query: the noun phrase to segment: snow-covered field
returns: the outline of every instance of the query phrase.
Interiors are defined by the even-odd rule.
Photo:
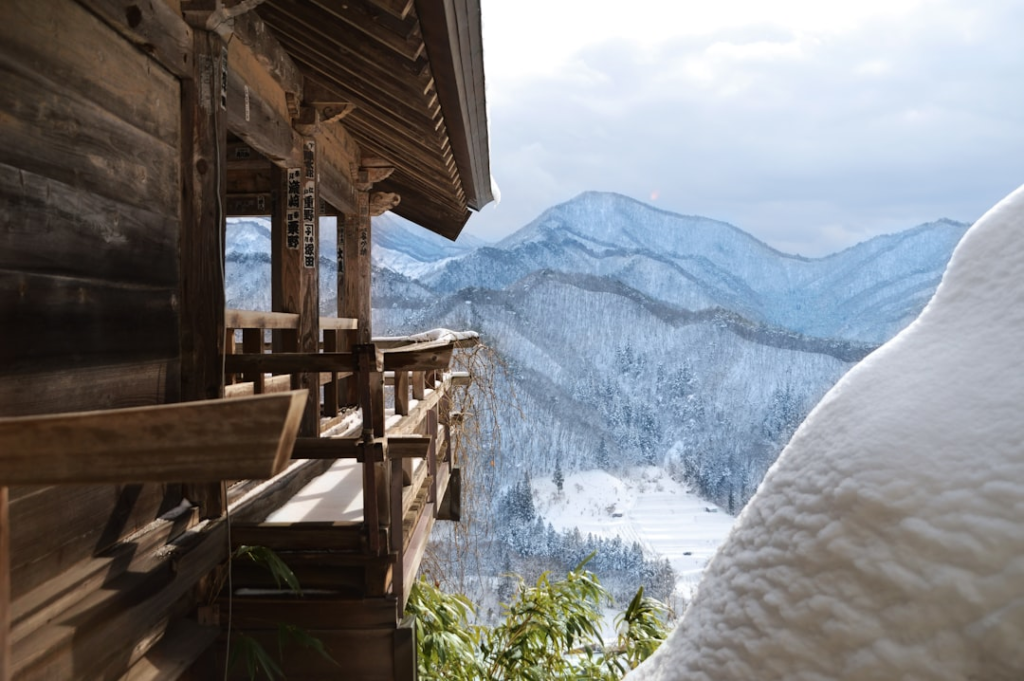
[[[705,501],[657,467],[636,468],[621,478],[601,470],[593,470],[566,475],[561,494],[550,478],[533,480],[535,509],[558,531],[578,528],[584,537],[590,532],[596,537],[613,538],[617,536],[625,542],[639,542],[648,556],[667,558],[678,575],[672,606],[679,613],[683,604],[691,599],[705,567],[731,529],[734,518],[717,506]]]

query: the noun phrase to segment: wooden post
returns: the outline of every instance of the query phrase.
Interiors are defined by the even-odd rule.
[[[339,236],[338,316],[358,319],[358,326],[355,343],[369,343],[372,337],[371,318],[371,221],[369,213],[369,184],[360,182],[357,186],[356,197],[356,213],[344,215],[344,231]]]
[[[393,456],[390,461],[390,494],[390,551],[396,558],[392,575],[393,593],[401,603],[405,601],[405,593],[404,574],[405,570],[404,551],[404,538],[403,534],[404,520],[402,513],[403,464],[405,460]]]
[[[225,350],[224,297],[224,239],[225,221],[222,211],[226,198],[226,93],[227,53],[222,39],[215,33],[197,28],[193,32],[192,78],[181,80],[183,193],[180,241],[180,276],[181,400],[186,401],[219,398],[223,396],[224,377],[221,359]],[[218,482],[188,484],[184,491],[188,499],[199,505],[204,518],[220,517],[226,505],[224,483]]]
[[[394,372],[394,395],[395,411],[396,415],[408,415],[410,411],[410,371],[399,370]]]
[[[428,412],[427,417],[427,434],[431,436],[431,440],[428,449],[427,459],[428,473],[431,481],[428,493],[428,502],[435,504],[435,508],[438,501],[437,486],[437,453],[438,421],[437,408],[435,407]]]
[[[374,345],[356,345],[353,349],[356,364],[355,370],[359,388],[359,400],[363,417],[362,436],[364,443],[363,479],[364,507],[364,521],[367,526],[371,551],[378,555],[388,547],[380,546],[379,538],[380,528],[390,526],[391,519],[390,486],[389,482],[390,474],[386,449],[384,461],[376,462],[369,455],[372,449],[369,443],[383,436],[385,420],[383,398],[383,356]]]
[[[261,328],[254,328],[250,329],[243,329],[243,352],[247,354],[263,354],[264,350],[264,330]],[[256,370],[244,376],[244,380],[253,382],[253,390],[254,394],[262,394],[265,389],[265,377],[262,371]]]
[[[274,310],[299,314],[298,328],[293,335],[284,332],[275,346],[275,351],[285,350],[287,345],[294,345],[294,351],[312,353],[319,352],[318,226],[319,203],[317,181],[316,144],[312,138],[303,138],[303,163],[302,167],[282,169],[272,165],[271,182],[273,191],[272,238],[272,306]],[[319,375],[306,373],[293,375],[292,389],[308,388],[310,397],[300,431],[302,436],[314,437],[319,435]]]
[[[406,370],[396,370],[394,373],[394,402],[396,415],[408,415],[410,412],[410,372]],[[411,459],[405,459],[402,463],[403,482],[406,484],[412,484],[413,462]]]
[[[329,417],[333,417],[337,415],[339,411],[339,381],[337,372],[331,371],[331,379],[324,387],[324,416]],[[325,329],[323,332],[323,348],[325,353],[333,353],[339,351],[338,331],[334,329]]]

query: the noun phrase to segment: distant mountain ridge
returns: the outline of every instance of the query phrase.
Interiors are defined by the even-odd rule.
[[[780,326],[805,335],[878,343],[911,320],[937,284],[948,256],[968,225],[943,219],[899,234],[878,237],[825,258],[813,259],[783,254],[729,224],[700,217],[676,215],[615,194],[588,192],[544,212],[539,218],[493,247],[481,248],[466,257],[453,260],[422,280],[438,292],[452,292],[471,285],[500,289],[536,270],[547,269],[611,277],[654,298],[692,310],[718,307],[733,310],[754,321]],[[867,315],[866,325],[856,321]]]

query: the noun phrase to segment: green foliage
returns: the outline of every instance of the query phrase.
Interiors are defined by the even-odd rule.
[[[469,621],[474,614],[474,607],[465,596],[446,594],[422,578],[412,588],[405,613],[416,616],[416,631],[420,678],[424,681],[484,678],[483,660],[477,654],[482,628],[469,625]]]
[[[575,677],[576,656],[580,653],[589,658],[595,649],[603,649],[603,643],[598,629],[601,602],[608,597],[594,574],[584,569],[585,564],[592,558],[592,554],[569,572],[565,580],[551,581],[547,572],[541,575],[534,586],[528,587],[521,581],[517,596],[512,603],[505,605],[505,620],[489,632],[482,642],[481,649],[490,662],[488,678],[538,680]]]
[[[631,669],[636,668],[641,662],[650,657],[665,639],[669,632],[665,622],[667,607],[658,600],[643,596],[643,587],[641,586],[631,601],[626,610],[616,617],[616,627],[618,631],[618,648],[622,657]]]
[[[425,680],[476,681],[533,681],[589,679],[607,681],[617,679],[649,656],[667,635],[666,605],[645,596],[641,587],[625,611],[615,619],[619,633],[616,646],[606,647],[598,630],[601,604],[608,601],[608,596],[596,576],[585,568],[593,553],[560,580],[551,580],[549,573],[542,574],[534,585],[529,586],[517,575],[519,588],[511,602],[503,605],[504,620],[493,628],[471,625],[475,612],[472,603],[463,596],[446,594],[425,580],[419,580],[412,592],[406,612],[416,616],[420,677]]]
[[[233,668],[237,663],[242,663],[249,679],[253,681],[262,674],[271,681],[286,678],[279,663],[272,657],[261,643],[253,637],[243,633],[236,633],[232,636],[228,667]],[[278,588],[286,588],[296,595],[302,596],[301,587],[293,571],[274,551],[266,547],[242,545],[232,555],[232,559],[247,558],[267,569],[273,577]],[[314,651],[332,663],[338,664],[327,652],[321,640],[311,635],[301,627],[279,622],[277,632],[278,661],[284,662],[284,651],[286,647],[295,646]]]
[[[247,675],[250,680],[256,679],[258,675],[263,674],[272,681],[284,677],[282,670],[277,663],[257,640],[246,634],[237,633],[233,636],[228,664],[229,668],[234,668],[239,662],[243,663]]]
[[[278,588],[285,586],[294,593],[301,596],[302,592],[298,581],[294,573],[275,552],[265,546],[254,546],[242,545],[234,552],[233,559],[247,558],[267,569],[274,579],[275,583]]]

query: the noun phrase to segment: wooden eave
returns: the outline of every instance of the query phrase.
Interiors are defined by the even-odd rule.
[[[379,158],[396,168],[391,177],[373,186],[375,191],[397,192],[403,199],[393,212],[448,238],[456,239],[469,216],[469,208],[478,209],[491,200],[489,160],[478,0],[416,2],[389,0],[347,0],[343,3],[326,0],[267,0],[255,10],[308,81],[313,83],[320,99],[352,107],[341,122],[360,147],[363,157]],[[316,104],[306,91],[306,104]]]
[[[491,185],[480,6],[478,0],[416,0],[416,5],[427,50],[434,73],[436,88],[450,133],[456,164],[461,173],[469,207],[477,211],[493,200]],[[457,129],[461,134],[452,134]]]

